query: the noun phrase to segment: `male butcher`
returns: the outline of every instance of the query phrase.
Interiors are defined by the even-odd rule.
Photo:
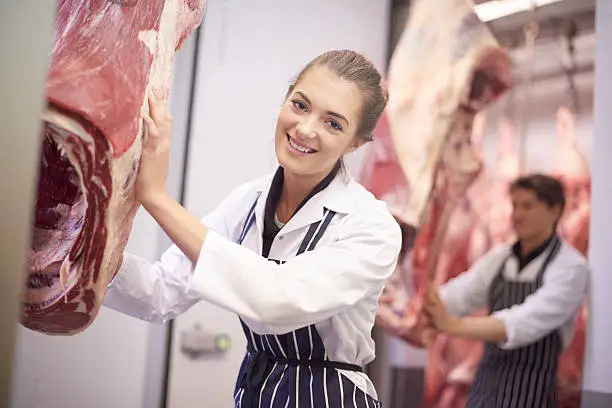
[[[557,407],[556,390],[556,378],[559,354],[572,340],[575,319],[586,294],[587,279],[589,271],[585,258],[574,248],[558,237],[556,230],[565,205],[564,187],[554,178],[539,173],[516,179],[510,186],[512,205],[512,223],[518,239],[514,244],[505,244],[495,247],[473,265],[471,269],[442,285],[438,292],[429,286],[424,306],[425,317],[431,329],[454,336],[485,341],[484,353],[471,387],[467,408],[530,408]],[[473,311],[488,305],[490,313],[487,317],[468,317]]]

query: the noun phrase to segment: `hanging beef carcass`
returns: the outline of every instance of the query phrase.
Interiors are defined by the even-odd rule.
[[[31,248],[27,256],[27,283],[23,294],[22,325],[30,329],[52,335],[71,335],[85,330],[95,319],[110,281],[118,270],[138,206],[133,193],[133,184],[137,173],[144,129],[141,113],[146,112],[148,95],[155,88],[166,101],[172,81],[172,70],[175,53],[200,24],[206,0],[57,0],[56,22],[46,87],[47,106],[43,114],[43,129],[37,200],[32,229]]]
[[[438,263],[434,279],[438,283],[443,283],[462,272],[492,247],[493,243],[490,227],[490,209],[501,197],[492,197],[492,187],[497,181],[496,174],[483,168],[453,212],[443,247],[442,262]],[[482,342],[466,340],[441,334],[435,340],[428,352],[424,394],[427,406],[464,408],[467,394],[482,353]],[[388,283],[385,296],[392,304],[381,306],[377,323],[391,333],[414,345],[420,346],[420,327],[418,326],[422,297],[415,295],[415,289],[422,285],[427,276],[426,268],[413,268],[408,253],[410,248],[405,248],[406,252],[392,280]],[[406,191],[406,182],[400,179],[399,188],[388,180],[399,181],[388,176],[399,170],[396,157],[388,141],[389,137],[385,126],[378,126],[376,136],[376,142],[367,157],[363,181],[379,196],[391,203],[391,211],[397,211],[401,206],[401,193]],[[481,143],[484,136],[484,117],[481,113],[475,117],[472,135],[475,156],[480,157]],[[499,152],[504,154],[513,153],[501,148]],[[499,163],[509,162],[500,156]],[[486,314],[485,309],[476,314]]]
[[[483,169],[467,191],[465,198],[453,213],[450,224],[456,228],[451,227],[443,251],[445,259],[453,261],[439,263],[435,275],[435,281],[442,283],[464,270],[494,245],[493,232],[490,223],[492,207],[507,199],[507,185],[501,175],[503,169],[509,170],[517,166],[510,166],[516,157],[512,144],[507,140],[500,144],[497,166],[489,170]],[[482,346],[480,342],[455,338],[442,334],[437,337],[428,352],[424,394],[427,406],[464,408],[469,388],[482,353]],[[385,297],[390,304],[381,305],[377,321],[380,327],[414,345],[420,346],[420,328],[418,322],[422,298],[415,295],[415,289],[425,280],[428,272],[424,269],[414,269],[411,263],[410,246],[405,246],[401,257],[402,261],[386,288]],[[402,177],[398,177],[399,167],[395,153],[389,141],[388,129],[384,117],[376,131],[376,141],[367,155],[362,181],[379,197],[388,201],[392,212],[396,212],[401,208],[402,198],[406,200],[407,184]],[[485,135],[483,131],[484,116],[480,114],[475,117],[472,138],[476,155],[480,157],[481,143]],[[513,138],[508,126],[500,126],[500,133],[504,138]],[[503,195],[497,195],[496,191],[503,191]],[[477,314],[485,314],[484,309]],[[494,187],[501,183],[500,189]]]
[[[468,189],[482,171],[482,163],[471,143],[472,126],[476,113],[499,99],[511,86],[510,60],[465,0],[422,0],[413,3],[408,22],[391,58],[388,81],[390,96],[386,116],[393,153],[386,155],[388,161],[395,157],[405,185],[395,191],[395,203],[390,207],[406,231],[418,230],[414,246],[398,268],[398,276],[412,276],[410,300],[402,314],[392,296],[387,296],[379,309],[378,324],[412,344],[420,345],[422,291],[428,281],[443,283],[465,270],[491,246],[486,223],[472,208]],[[431,406],[460,406],[480,356],[479,344],[438,336],[430,351],[426,374],[426,405]],[[380,174],[370,171],[363,183],[376,193],[376,185],[382,182]],[[381,164],[366,161],[366,168]],[[389,199],[379,192],[380,198]],[[403,190],[408,194],[399,197]]]
[[[416,279],[415,288],[423,289],[423,279],[433,280],[439,263],[445,263],[442,244],[453,240],[449,230],[449,221],[458,204],[464,202],[467,189],[479,173],[482,165],[474,151],[470,139],[475,114],[497,100],[510,86],[511,71],[509,58],[465,0],[420,0],[412,4],[409,19],[390,61],[388,83],[390,92],[386,118],[393,154],[386,156],[396,158],[405,186],[395,192],[397,199],[391,209],[406,231],[420,229],[412,252],[411,275]],[[362,180],[374,192],[379,181],[370,176],[370,180]],[[417,270],[426,270],[426,275],[421,275]]]

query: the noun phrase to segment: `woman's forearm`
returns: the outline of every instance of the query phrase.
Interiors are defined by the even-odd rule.
[[[193,264],[197,262],[201,248],[207,235],[208,228],[204,225],[168,194],[164,192],[154,195],[142,201],[142,205],[161,227],[182,252],[190,259]]]

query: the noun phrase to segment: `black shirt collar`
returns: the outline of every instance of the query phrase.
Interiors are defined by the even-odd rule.
[[[280,199],[284,178],[284,170],[282,166],[279,166],[274,175],[266,201],[264,213],[264,227],[263,238],[264,244],[263,252],[266,258],[274,238],[280,229],[274,221],[277,206]],[[306,203],[311,198],[319,192],[325,189],[334,180],[340,169],[340,162],[338,162],[331,171],[304,199],[297,208],[294,214],[298,212]]]
[[[524,257],[521,252],[521,245],[520,240],[513,244],[512,248],[512,252],[519,262],[519,270],[523,269],[527,265],[545,251],[556,236],[556,234],[554,234],[536,248],[526,255]]]

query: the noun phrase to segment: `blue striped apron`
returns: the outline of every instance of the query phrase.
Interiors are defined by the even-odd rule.
[[[247,351],[240,368],[234,392],[235,408],[284,408],[288,407],[305,408],[380,408],[381,404],[355,386],[353,382],[341,374],[339,370],[362,371],[361,367],[351,364],[329,361],[324,345],[314,324],[282,335],[260,335],[253,332],[241,319],[241,323],[247,340]],[[297,255],[315,248],[336,213],[326,209],[323,220],[312,224],[300,246]],[[238,241],[241,245],[255,218],[255,203],[249,212]]]
[[[556,383],[558,360],[562,350],[562,342],[559,334],[556,330],[534,343],[517,349],[503,350],[494,344],[486,343],[483,355],[472,385],[466,408],[557,408]],[[560,240],[555,236],[549,246],[552,247],[533,282],[508,281],[503,273],[508,256],[504,261],[498,271],[489,291],[489,305],[491,313],[523,303],[527,297],[535,292],[542,284],[545,271],[550,262],[555,258],[561,246]]]

